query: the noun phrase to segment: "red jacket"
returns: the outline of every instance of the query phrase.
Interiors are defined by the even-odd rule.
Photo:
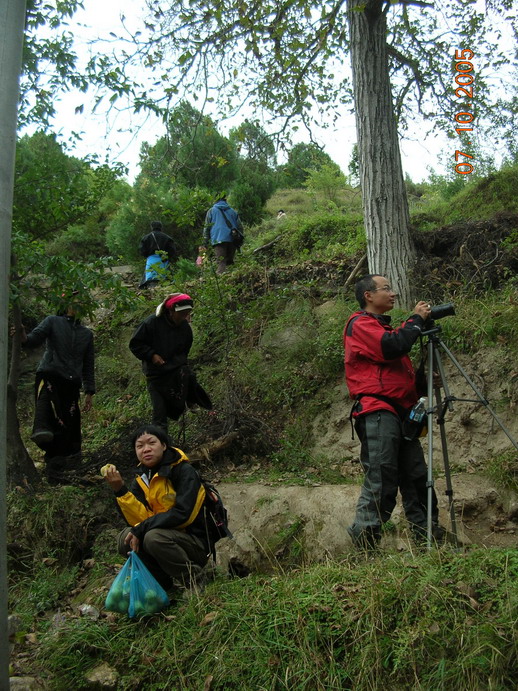
[[[388,410],[398,413],[413,406],[417,400],[414,370],[408,354],[419,335],[425,321],[417,314],[412,315],[398,328],[394,329],[390,324],[390,316],[379,315],[364,311],[358,311],[350,317],[344,330],[345,376],[350,395],[354,399],[360,394],[379,394],[394,400],[401,408],[397,409],[388,402],[371,396],[363,395],[353,410],[353,417],[379,410]]]

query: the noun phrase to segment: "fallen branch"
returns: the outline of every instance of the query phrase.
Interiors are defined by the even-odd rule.
[[[255,254],[267,249],[274,245],[282,236],[278,234],[273,240],[268,243],[253,250],[252,254]]]
[[[206,461],[210,461],[212,456],[232,444],[238,437],[238,432],[231,432],[204,445],[197,447],[188,453],[189,460],[192,462]]]
[[[346,288],[355,279],[367,258],[367,254],[364,254],[358,262],[346,280],[344,284],[344,288]]]

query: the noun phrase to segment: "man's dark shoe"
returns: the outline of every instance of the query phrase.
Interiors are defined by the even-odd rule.
[[[35,430],[31,436],[31,440],[37,445],[41,448],[42,446],[44,447],[52,442],[54,438],[54,435],[52,431],[43,429]]]
[[[375,552],[378,548],[380,540],[380,534],[376,529],[368,528],[361,530],[358,535],[350,526],[347,527],[347,531],[351,538],[354,546],[357,550],[367,552]]]
[[[54,457],[45,459],[46,466],[45,469],[45,474],[49,485],[67,485],[72,484],[65,474],[64,471],[66,467],[66,457],[56,456]]]
[[[434,524],[432,527],[432,536],[434,541],[439,544],[446,542],[447,532],[445,528],[439,524]]]
[[[433,523],[432,528],[432,544],[436,546],[443,545],[447,540],[447,532],[444,527],[437,523]],[[427,529],[423,527],[414,525],[412,528],[412,533],[415,544],[419,547],[425,548],[427,545],[428,536]]]

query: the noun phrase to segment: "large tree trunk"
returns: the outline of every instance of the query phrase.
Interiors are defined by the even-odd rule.
[[[369,272],[385,275],[400,295],[400,305],[410,309],[413,300],[409,274],[415,263],[415,252],[409,231],[409,213],[400,155],[397,130],[392,100],[386,39],[387,33],[386,16],[382,8],[390,6],[380,0],[348,0],[348,15],[355,109],[365,229],[366,229]]]
[[[6,541],[6,469],[5,464],[7,428],[8,422],[5,414],[6,402],[7,344],[8,306],[11,241],[11,232],[17,111],[19,88],[18,84],[22,59],[23,35],[25,20],[25,0],[3,0],[0,4],[0,213],[0,642],[0,689],[9,689],[9,654],[7,616],[7,564]]]
[[[34,463],[23,442],[20,433],[16,407],[19,376],[20,372],[21,330],[22,322],[19,304],[16,299],[13,303],[13,316],[14,334],[12,340],[10,371],[7,386],[7,401],[6,414],[7,430],[6,435],[7,479],[8,486],[33,484],[39,481],[39,475]]]

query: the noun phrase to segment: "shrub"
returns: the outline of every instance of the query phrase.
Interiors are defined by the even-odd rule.
[[[290,219],[286,222],[282,240],[279,247],[282,254],[288,254],[298,256],[305,250],[310,251],[314,250],[325,252],[329,245],[338,244],[342,245],[342,252],[346,253],[362,242],[363,234],[363,221],[361,215],[353,213],[343,214],[337,212],[329,213],[321,211],[302,218]]]
[[[74,225],[58,235],[47,244],[46,249],[49,255],[66,256],[71,259],[83,262],[87,262],[92,260],[109,254],[105,241],[104,231],[95,221],[91,220],[84,225]]]

